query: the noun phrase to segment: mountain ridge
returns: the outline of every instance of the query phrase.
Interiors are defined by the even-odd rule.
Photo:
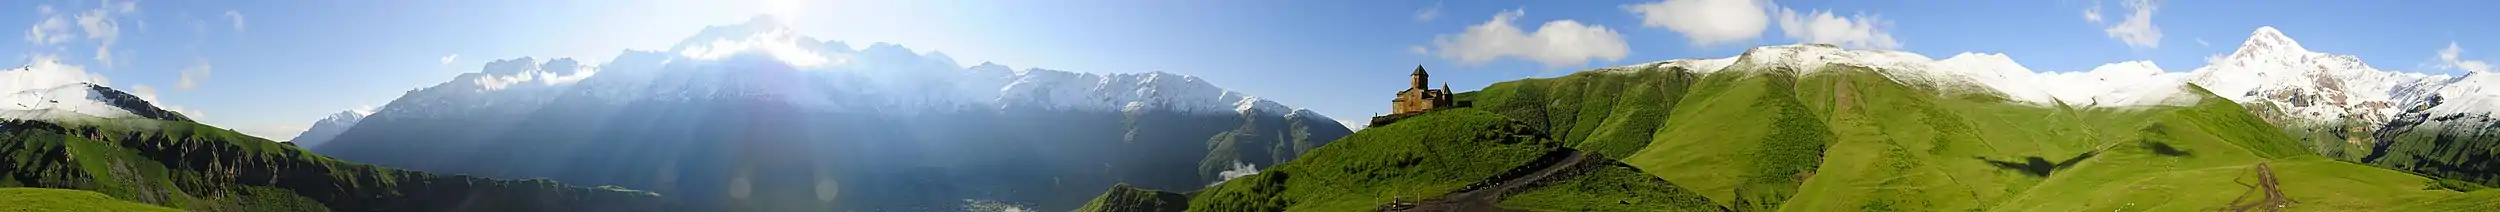
[[[304,131],[286,141],[307,149],[313,148],[326,143],[331,139],[353,126],[364,118],[373,112],[369,109],[350,109],[333,114],[314,123]]]
[[[672,194],[672,210],[836,210],[840,209],[943,210],[964,208],[964,199],[1013,203],[1046,210],[1072,209],[1116,182],[1156,190],[1199,189],[1237,167],[1270,167],[1352,132],[1329,116],[1224,88],[1200,77],[1159,71],[1140,73],[1087,73],[1034,68],[1019,69],[988,62],[966,67],[940,52],[918,52],[897,44],[875,43],[860,47],[798,35],[766,18],[741,24],[709,27],[667,51],[627,50],[603,64],[522,58],[498,60],[447,82],[405,93],[314,150],[352,160],[423,170],[512,178],[546,178],[593,184],[615,184]]]

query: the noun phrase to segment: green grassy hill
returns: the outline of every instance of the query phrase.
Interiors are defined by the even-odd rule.
[[[2422,211],[2491,210],[2500,195],[2469,182],[2436,179],[2324,157],[2293,132],[2279,129],[2238,105],[2194,86],[2184,87],[2194,102],[2159,106],[2105,107],[2047,106],[2014,102],[1992,92],[1972,92],[1964,85],[1896,81],[1883,70],[1831,65],[1811,71],[1741,65],[1708,74],[1675,68],[1609,68],[1554,78],[1497,83],[1479,91],[1457,94],[1477,107],[1438,111],[1362,131],[1283,165],[1190,194],[1190,211],[1329,211],[1370,210],[1397,202],[1422,202],[1455,197],[1526,167],[1539,167],[1559,152],[1583,151],[1622,160],[1624,165],[1587,170],[1572,178],[1536,183],[1499,200],[1500,208],[1538,211],[1736,210],[1741,211],[2179,211],[2281,206],[2297,211]]]
[[[498,180],[460,176],[437,175],[339,161],[287,145],[191,122],[144,119],[108,119],[100,120],[48,121],[0,121],[0,157],[0,163],[9,168],[0,169],[0,187],[26,187],[86,190],[119,200],[197,211],[308,211],[353,210],[390,211],[564,210],[630,211],[653,210],[661,203],[657,194],[612,187],[591,188],[570,186],[546,180]]]
[[[102,194],[90,191],[58,189],[32,188],[0,188],[0,211],[101,211],[124,212],[177,211],[182,211],[174,209],[116,199]]]
[[[1189,197],[1185,194],[1139,188],[1125,184],[1116,184],[1109,190],[1075,210],[1079,212],[1140,212],[1163,211],[1178,211],[1187,210]]]
[[[2256,189],[2254,167],[2267,163],[2294,210],[2382,210],[2435,202],[2500,201],[2488,195],[2465,195],[2430,178],[2335,160],[2314,153],[2298,139],[2252,115],[2238,105],[2189,86],[2203,100],[2193,105],[2129,107],[2125,108],[2046,106],[2009,102],[1994,93],[1957,91],[1956,86],[1899,82],[1874,69],[1832,65],[1810,73],[1783,68],[1738,66],[1705,74],[1673,68],[1610,68],[1554,78],[1502,82],[1462,95],[1480,109],[1518,118],[1573,147],[1595,152],[1624,153],[1623,162],[1738,210],[1829,211],[1866,210],[2202,210],[2223,208]],[[1623,142],[1622,137],[1646,142]]]
[[[1439,110],[1403,120],[1395,124],[1368,129],[1319,148],[1295,160],[1256,174],[1233,179],[1195,193],[1189,202],[1191,211],[1347,211],[1370,210],[1395,202],[1426,202],[1467,188],[1493,186],[1484,182],[1508,176],[1522,176],[1549,166],[1560,166],[1556,159],[1576,152],[1527,125],[1487,111],[1471,109]],[[1614,210],[1651,211],[1669,209],[1718,210],[1716,206],[1663,180],[1639,174],[1630,167],[1618,165],[1601,157],[1583,163],[1596,164],[1566,172],[1585,173],[1537,182],[1491,204],[1520,209],[1561,211]],[[1600,201],[1603,205],[1585,205]]]

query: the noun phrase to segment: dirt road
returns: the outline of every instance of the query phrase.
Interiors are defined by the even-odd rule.
[[[2262,191],[2263,199],[2252,201],[2246,201],[2248,195],[2245,193],[2229,205],[2227,210],[2236,211],[2250,211],[2254,210],[2269,211],[2280,211],[2297,202],[2286,197],[2279,189],[2279,183],[2267,163],[2261,162],[2255,165],[2259,179],[2257,185],[2252,185],[2252,192]]]
[[[1498,183],[1465,189],[1446,195],[1439,199],[1427,200],[1416,204],[1410,208],[1397,209],[1392,211],[1512,211],[1495,205],[1504,196],[1511,194],[1516,190],[1547,179],[1568,179],[1584,172],[1567,172],[1575,167],[1581,167],[1590,155],[1584,152],[1573,151],[1563,158],[1554,162],[1541,164],[1530,164],[1542,166],[1534,172],[1507,179],[1497,179]]]

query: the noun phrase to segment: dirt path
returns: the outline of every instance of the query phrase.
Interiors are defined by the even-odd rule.
[[[2279,183],[2265,162],[2261,162],[2255,165],[2259,178],[2258,184],[2251,186],[2253,191],[2262,190],[2264,198],[2254,201],[2244,201],[2248,195],[2244,193],[2227,207],[2229,211],[2250,211],[2254,210],[2271,211],[2279,211],[2297,202],[2286,197],[2279,189]]]
[[[1571,177],[1580,173],[1557,175],[1580,164],[1590,156],[1586,153],[1574,151],[1564,158],[1554,162],[1545,164],[1535,172],[1508,179],[1503,179],[1498,183],[1487,186],[1468,188],[1446,195],[1439,199],[1429,200],[1404,208],[1391,208],[1387,211],[1512,211],[1495,205],[1505,195],[1512,194],[1513,190],[1553,177]]]
[[[1854,92],[1850,86],[1849,80],[1845,79],[1839,79],[1834,84],[1834,97],[1833,102],[1834,106],[1831,112],[1833,114],[1839,114],[1847,110],[1851,107],[1854,100],[1853,96]]]

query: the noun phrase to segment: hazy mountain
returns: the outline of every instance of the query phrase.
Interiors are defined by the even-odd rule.
[[[304,131],[286,142],[295,144],[302,148],[314,148],[327,142],[332,138],[358,123],[363,118],[372,112],[365,110],[348,110],[336,113],[316,122]]]
[[[1007,203],[1047,210],[1069,210],[1118,182],[1151,189],[1188,190],[1202,187],[1238,167],[1268,167],[1351,132],[1331,118],[1218,87],[1201,78],[1162,72],[1103,74],[1037,69],[1018,70],[989,62],[965,68],[941,53],[919,53],[893,44],[874,44],[861,48],[796,35],[776,21],[762,18],[742,25],[710,27],[667,51],[628,51],[598,66],[567,59],[541,60],[526,58],[491,61],[479,72],[460,75],[451,81],[406,93],[315,150],[350,160],[406,168],[499,177],[542,177],[570,182],[624,185],[668,194],[682,210],[823,210],[838,209],[955,210],[970,201]]]

